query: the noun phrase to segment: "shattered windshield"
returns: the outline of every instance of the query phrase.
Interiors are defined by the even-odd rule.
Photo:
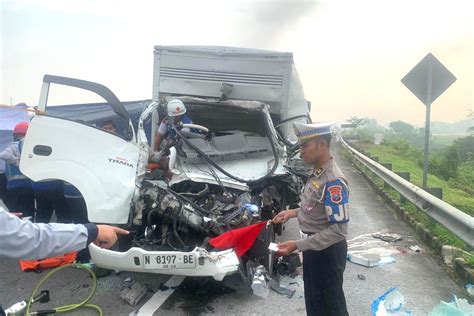
[[[188,104],[187,107],[188,111],[187,113],[194,123],[204,126],[215,132],[223,132],[240,131],[265,136],[264,126],[261,111],[263,110],[251,110],[243,108],[228,106],[219,106],[219,104]]]

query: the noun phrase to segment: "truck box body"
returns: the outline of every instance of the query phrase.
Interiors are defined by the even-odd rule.
[[[226,88],[232,91],[226,95],[229,99],[259,101],[266,103],[270,106],[273,122],[276,127],[281,121],[296,117],[300,117],[282,125],[280,131],[288,141],[295,142],[295,137],[291,123],[295,121],[307,122],[307,118],[301,116],[309,115],[308,103],[305,98],[302,86],[293,62],[293,54],[261,50],[225,47],[199,46],[155,46],[154,55],[153,100],[163,100],[164,96],[170,95],[183,96],[183,95],[210,98],[221,98]]]

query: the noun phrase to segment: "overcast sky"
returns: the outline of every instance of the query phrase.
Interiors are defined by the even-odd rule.
[[[220,0],[127,1],[1,0],[1,53],[0,104],[23,102],[33,105],[38,101],[43,74],[63,75],[98,82],[108,86],[122,101],[152,98],[153,45],[216,45],[258,48],[292,52],[305,90],[306,98],[313,102],[312,118],[317,121],[332,120],[345,121],[349,116],[372,117],[385,124],[395,120],[403,120],[420,126],[424,120],[424,105],[400,83],[401,78],[429,52],[433,53],[458,79],[433,105],[432,120],[451,122],[465,118],[468,112],[473,109],[474,91],[474,2],[457,0],[444,1],[424,0],[365,1],[343,0],[315,1],[289,0]],[[52,101],[82,102],[76,99],[70,100],[68,92],[52,90]]]

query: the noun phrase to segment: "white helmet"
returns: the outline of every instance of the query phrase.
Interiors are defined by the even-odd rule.
[[[186,113],[186,108],[184,104],[181,100],[177,99],[172,99],[174,100],[169,101],[167,105],[167,111],[168,117],[174,117],[182,115]]]

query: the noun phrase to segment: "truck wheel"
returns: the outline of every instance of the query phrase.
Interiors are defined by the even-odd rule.
[[[265,266],[270,275],[273,273],[273,266],[274,254],[268,248],[270,242],[275,242],[275,234],[273,224],[267,228],[265,227],[255,241],[253,245],[249,250],[246,255],[249,259],[261,265]]]

